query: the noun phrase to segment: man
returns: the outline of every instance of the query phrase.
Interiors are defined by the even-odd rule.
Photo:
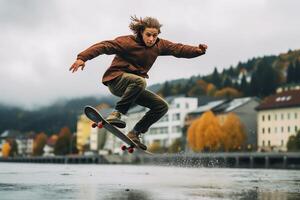
[[[141,148],[145,150],[148,148],[139,139],[140,134],[145,133],[153,123],[157,122],[168,110],[168,104],[161,97],[146,89],[146,83],[145,78],[148,78],[148,72],[158,56],[164,56],[171,55],[180,58],[193,58],[205,54],[207,46],[203,44],[197,46],[192,46],[175,43],[159,38],[161,25],[157,19],[150,17],[141,18],[131,17],[132,21],[128,27],[133,31],[134,35],[120,36],[113,40],[103,41],[99,43],[95,44],[79,54],[76,60],[69,70],[74,74],[79,68],[84,69],[86,61],[94,58],[102,54],[116,54],[110,66],[103,75],[102,83],[107,86],[112,94],[121,97],[117,103],[113,112],[108,116],[107,121],[120,128],[124,128],[126,126],[125,122],[121,120],[122,115],[126,114],[130,107],[135,103],[150,109],[127,135],[131,139]]]

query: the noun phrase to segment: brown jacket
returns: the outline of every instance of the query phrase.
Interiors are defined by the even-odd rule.
[[[186,45],[173,43],[167,40],[157,38],[156,44],[151,47],[147,47],[144,43],[142,39],[133,35],[129,35],[127,36],[121,36],[113,40],[103,41],[92,46],[87,49],[79,54],[77,58],[86,61],[94,58],[102,54],[108,54],[106,55],[117,54],[114,58],[110,67],[106,71],[103,76],[102,82],[106,85],[107,82],[119,76],[125,72],[132,73],[143,77],[148,79],[148,75],[147,73],[150,69],[158,56],[172,55],[179,58],[191,58],[199,56],[204,54],[205,52],[202,51],[197,47]]]

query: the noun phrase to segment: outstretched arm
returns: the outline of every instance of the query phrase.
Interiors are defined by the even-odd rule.
[[[160,55],[171,55],[180,58],[193,58],[202,55],[206,53],[207,45],[203,44],[200,44],[197,48],[197,46],[184,45],[179,43],[174,43],[167,40],[159,39],[161,40],[160,49]]]
[[[85,62],[88,60],[90,60],[102,54],[106,54],[108,55],[121,53],[123,50],[121,43],[122,41],[118,38],[117,38],[114,40],[103,41],[93,45],[87,49],[77,55],[77,59],[72,65],[69,70],[70,72],[71,70],[73,74],[75,72],[81,67],[82,71],[83,70],[85,66]]]

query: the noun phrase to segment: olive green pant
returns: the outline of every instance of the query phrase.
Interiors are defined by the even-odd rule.
[[[115,109],[123,114],[126,114],[132,105],[137,104],[150,109],[135,126],[133,129],[139,133],[144,133],[148,131],[149,127],[160,119],[168,110],[168,103],[159,96],[154,93],[150,91],[145,89],[146,87],[146,82],[144,78],[137,75],[128,73],[125,73],[120,76],[114,79],[107,84],[109,89],[111,93],[122,98],[116,103]]]

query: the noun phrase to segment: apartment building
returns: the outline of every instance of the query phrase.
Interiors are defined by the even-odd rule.
[[[169,97],[165,99],[169,104],[169,109],[165,116],[157,122],[151,126],[148,132],[142,135],[144,143],[148,146],[154,142],[159,142],[161,146],[167,147],[172,144],[173,141],[178,138],[181,138],[183,133],[182,128],[184,124],[184,120],[187,113],[197,108],[198,104],[197,98],[187,97]],[[128,118],[125,120],[127,124],[126,130],[128,131],[133,128],[136,123],[149,109],[138,106],[128,112]]]
[[[275,94],[268,97],[256,108],[258,112],[258,116],[257,120],[258,126],[258,142],[259,150],[264,151],[278,150],[283,151],[287,151],[287,144],[288,140],[291,135],[295,135],[300,128],[300,89],[293,90],[278,90],[278,93]]]

